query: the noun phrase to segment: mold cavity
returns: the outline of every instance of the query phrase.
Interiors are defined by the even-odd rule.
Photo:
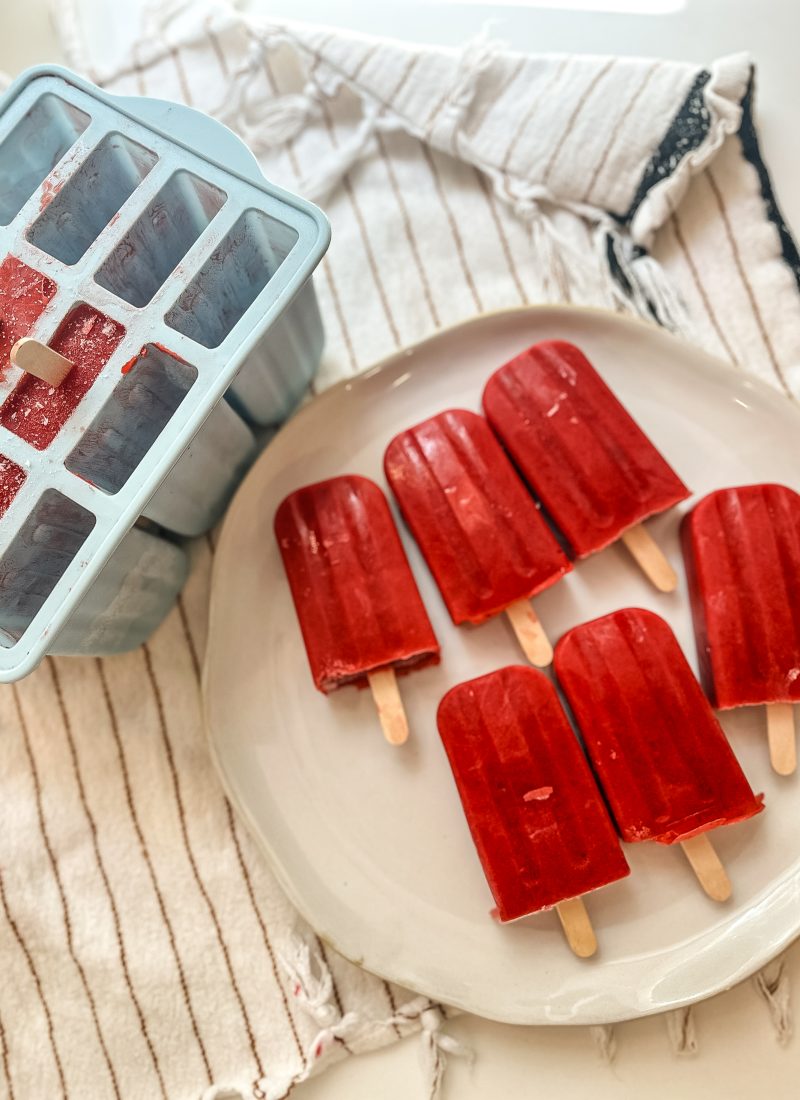
[[[165,322],[178,331],[208,348],[215,348],[223,342],[256,299],[297,241],[297,232],[290,227],[256,210],[248,210],[242,215],[167,314]]]
[[[95,524],[94,515],[57,491],[49,488],[43,494],[0,560],[0,632],[0,645],[11,645],[20,638],[76,555]]]
[[[66,460],[66,465],[69,470],[109,493],[116,493],[126,482],[169,421],[189,391],[197,376],[196,368],[151,343],[128,365],[118,385]]]
[[[227,197],[224,192],[182,169],[172,176],[114,250],[96,275],[96,281],[103,287],[137,307],[145,306],[208,226],[223,205]]]
[[[28,232],[28,239],[39,248],[67,264],[76,264],[153,167],[157,159],[154,153],[118,133],[111,133],[105,137],[55,196]]]
[[[30,197],[91,122],[90,116],[52,94],[46,94],[37,100],[0,145],[0,224],[9,224]]]
[[[86,304],[80,304],[69,313],[50,342],[50,346],[72,362],[74,366],[58,388],[32,375],[23,375],[0,409],[0,424],[38,449],[43,450],[50,444],[77,407],[115,350],[125,332],[124,327]]]

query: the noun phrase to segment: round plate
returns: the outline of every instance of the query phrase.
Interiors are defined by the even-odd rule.
[[[386,488],[381,466],[384,448],[396,432],[450,406],[479,410],[482,387],[492,370],[534,341],[563,337],[581,347],[697,497],[719,487],[776,479],[800,489],[800,414],[780,395],[654,327],[599,311],[565,307],[545,307],[487,315],[436,336],[309,403],[275,438],[247,478],[230,509],[216,555],[204,686],[210,743],[227,792],[253,832],[285,890],[316,931],[346,956],[373,972],[443,1002],[498,1020],[524,1024],[606,1023],[677,1007],[717,993],[753,972],[799,933],[800,783],[771,774],[761,707],[723,715],[723,723],[753,787],[766,792],[766,813],[715,833],[715,843],[733,882],[733,899],[721,906],[704,897],[680,849],[651,843],[625,846],[632,875],[586,898],[601,947],[593,960],[581,961],[569,952],[552,911],[501,927],[488,916],[493,903],[476,856],[435,723],[436,706],[447,688],[522,658],[503,616],[475,628],[454,628],[415,544],[400,525],[408,556],[442,646],[442,665],[410,674],[399,681],[413,733],[403,749],[383,742],[369,692],[347,687],[327,698],[315,691],[272,529],[275,507],[287,493],[302,485],[349,471],[369,476]],[[554,641],[571,626],[625,606],[645,606],[667,618],[695,667],[695,652],[685,580],[673,596],[659,595],[646,583],[623,548],[615,546],[583,562],[571,575],[536,599],[536,609]],[[647,524],[681,574],[678,523],[689,502]]]

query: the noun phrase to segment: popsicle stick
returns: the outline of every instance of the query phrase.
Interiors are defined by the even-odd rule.
[[[574,954],[581,958],[591,957],[597,951],[597,940],[587,911],[581,896],[560,903],[555,907],[568,943]]]
[[[59,387],[73,367],[72,362],[50,347],[33,338],[24,337],[16,342],[12,348],[10,358],[13,365],[55,387]]]
[[[677,575],[659,547],[645,528],[641,525],[635,525],[621,534],[622,541],[643,572],[655,587],[662,592],[673,592],[677,586]]]
[[[547,667],[553,660],[553,648],[529,600],[523,599],[509,605],[505,610],[521,648],[532,665],[539,667]]]
[[[767,725],[770,759],[773,769],[779,774],[785,776],[793,774],[796,769],[796,746],[793,705],[784,703],[767,704]]]
[[[401,745],[407,740],[409,731],[407,720],[399,690],[394,669],[384,669],[368,674],[369,683],[385,738],[391,745]]]
[[[726,901],[731,895],[731,886],[727,873],[719,858],[707,833],[702,833],[681,842],[681,846],[697,878],[706,894],[715,901]]]

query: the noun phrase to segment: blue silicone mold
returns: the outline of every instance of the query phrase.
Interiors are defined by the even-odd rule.
[[[324,335],[311,277],[329,242],[329,224],[317,207],[266,182],[249,150],[226,127],[189,108],[163,101],[112,97],[64,68],[42,66],[20,75],[0,102],[0,261],[11,255],[52,281],[57,289],[28,335],[47,343],[74,306],[85,303],[124,327],[125,334],[85,396],[46,449],[40,450],[0,423],[0,456],[20,466],[26,479],[0,520],[0,681],[15,680],[30,671],[46,652],[104,653],[129,648],[144,640],[168,609],[186,575],[186,556],[176,536],[197,535],[215,523],[269,426],[277,426],[299,402],[318,366]],[[0,407],[20,383],[20,371],[7,367],[0,378]]]

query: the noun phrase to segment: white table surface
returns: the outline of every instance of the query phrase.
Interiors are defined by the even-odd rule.
[[[260,5],[275,17],[301,19],[456,47],[492,20],[492,33],[521,49],[659,56],[704,62],[726,53],[748,49],[759,66],[757,112],[763,148],[784,213],[791,226],[800,227],[800,145],[795,120],[800,90],[796,52],[800,31],[800,2],[792,0],[652,0],[661,15],[566,10],[555,0],[547,6],[522,2],[493,5],[445,0],[376,3],[370,0],[247,0],[248,6]],[[677,1058],[669,1052],[664,1021],[654,1017],[618,1027],[619,1054],[613,1068],[600,1061],[585,1030],[516,1028],[466,1016],[450,1022],[447,1029],[477,1052],[474,1067],[452,1058],[443,1100],[570,1100],[590,1096],[595,1100],[750,1100],[768,1089],[771,1100],[786,1100],[800,1095],[800,1039],[783,1049],[777,1045],[768,1015],[749,982],[696,1008],[700,1055],[695,1058]],[[350,1059],[292,1093],[300,1100],[416,1100],[425,1096],[417,1063],[416,1039],[411,1038],[380,1052]],[[33,63],[63,59],[49,21],[47,0],[3,0],[0,69],[13,74]],[[132,7],[113,0],[82,0],[88,12],[112,5],[121,20]],[[794,948],[789,963],[795,988],[800,989],[800,949]],[[636,8],[636,0],[607,0],[608,8]],[[574,0],[575,6],[597,7],[603,0]]]

